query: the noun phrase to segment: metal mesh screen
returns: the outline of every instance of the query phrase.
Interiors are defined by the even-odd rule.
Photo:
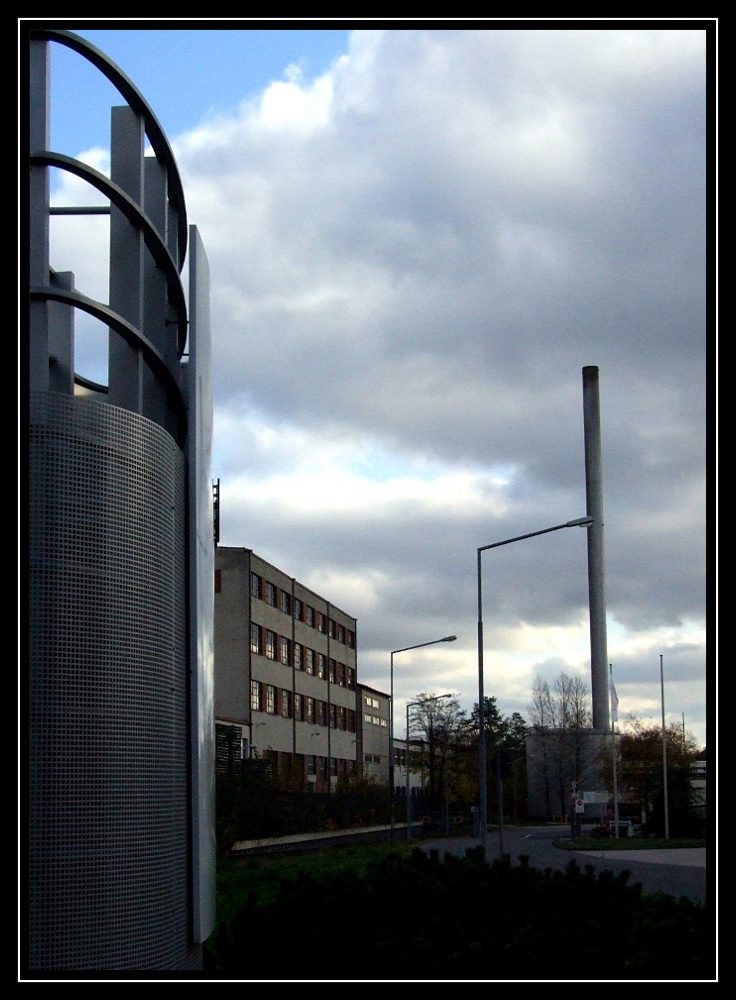
[[[30,617],[29,706],[30,802],[29,967],[48,970],[185,969],[193,957],[188,953],[187,864],[187,722],[185,488],[184,457],[170,436],[150,420],[92,399],[37,393],[30,398]]]

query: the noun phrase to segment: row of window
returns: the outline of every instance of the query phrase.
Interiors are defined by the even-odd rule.
[[[329,634],[331,638],[352,648],[356,645],[354,632],[297,598],[293,598],[289,592],[264,579],[258,574],[251,572],[251,593],[253,597],[264,601],[271,606],[278,609],[324,634]]]
[[[330,683],[353,690],[355,689],[356,676],[355,669],[337,661],[300,643],[293,643],[290,639],[252,621],[250,628],[250,647],[252,653],[259,654],[288,666],[292,666],[297,670],[323,678],[328,675]]]
[[[321,780],[326,780],[328,775],[328,766],[330,776],[335,777],[343,776],[354,769],[355,761],[342,758],[328,758],[315,755],[306,755],[306,769],[307,775],[314,776],[319,776]]]
[[[251,680],[250,689],[250,706],[252,711],[258,711],[319,725],[329,726],[330,728],[352,732],[356,732],[356,714],[353,710],[281,688],[256,680]]]
[[[386,719],[373,715],[369,713],[364,713],[364,722],[370,724],[377,725],[386,728],[388,724]]]

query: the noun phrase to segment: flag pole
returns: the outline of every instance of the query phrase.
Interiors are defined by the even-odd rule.
[[[617,755],[614,724],[617,719],[618,700],[613,683],[612,672],[612,664],[609,664],[609,690],[612,745],[613,783],[614,819],[615,838],[619,839],[619,816],[618,799],[617,776]]]

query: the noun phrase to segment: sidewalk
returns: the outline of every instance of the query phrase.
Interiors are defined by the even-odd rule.
[[[625,850],[575,851],[570,853],[585,855],[598,858],[634,862],[641,862],[706,868],[706,848],[663,848],[650,850]]]

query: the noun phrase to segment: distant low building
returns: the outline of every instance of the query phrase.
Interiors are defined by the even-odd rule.
[[[569,815],[575,807],[575,801],[579,800],[586,816],[592,820],[601,814],[602,797],[589,794],[600,791],[605,797],[605,787],[599,776],[601,756],[610,748],[612,753],[611,736],[586,728],[559,729],[532,727],[527,734],[526,747],[528,807],[528,817],[547,820],[559,820]]]

